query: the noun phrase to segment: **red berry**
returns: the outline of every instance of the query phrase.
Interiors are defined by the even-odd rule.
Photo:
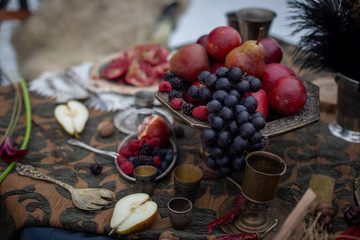
[[[195,118],[200,120],[207,121],[208,119],[209,114],[210,114],[206,106],[198,106],[193,109],[192,114]]]
[[[117,158],[117,163],[120,167],[121,165],[122,164],[127,161],[127,158],[119,154]]]
[[[127,158],[133,156],[133,153],[128,145],[125,145],[121,147],[119,151],[119,154]]]
[[[132,151],[139,150],[141,146],[141,141],[137,139],[133,139],[129,140],[129,147]]]
[[[161,145],[161,139],[158,137],[153,137],[155,138],[151,138],[148,143],[151,147],[160,147]]]
[[[169,92],[172,88],[171,84],[169,83],[171,82],[164,81],[160,83],[159,86],[159,91],[162,92]]]
[[[161,158],[158,156],[153,156],[153,162],[155,167],[160,167],[161,165]]]
[[[170,103],[170,106],[174,109],[179,110],[181,107],[183,103],[183,99],[181,98],[173,98]]]
[[[131,161],[127,161],[123,163],[120,167],[120,168],[125,174],[130,175],[132,174],[134,170],[134,166],[133,163],[129,162]]]

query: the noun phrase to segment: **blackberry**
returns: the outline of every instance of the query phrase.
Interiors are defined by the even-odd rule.
[[[170,90],[168,97],[168,101],[171,102],[172,99],[177,98],[181,98],[180,92],[176,90]]]
[[[173,73],[171,72],[170,72],[166,72],[164,76],[163,77],[163,78],[164,81],[168,81],[172,78],[177,76]]]
[[[152,150],[152,156],[159,156],[161,159],[163,155],[162,152],[162,151],[160,147],[154,147]]]
[[[93,163],[95,164],[91,164],[90,169],[92,174],[97,175],[99,175],[101,172],[103,168],[104,167],[97,163]]]
[[[153,159],[152,156],[142,155],[140,155],[140,157],[142,165],[154,165]]]
[[[134,159],[133,163],[134,167],[135,168],[142,165],[141,156],[139,155],[140,156],[135,156]]]
[[[193,104],[187,103],[183,103],[182,107],[181,105],[181,109],[182,109],[184,114],[189,115],[191,115],[193,110],[195,107]]]
[[[172,89],[177,90],[181,90],[183,86],[183,80],[179,77],[177,76],[175,76],[171,78],[170,79],[169,81],[172,87]]]
[[[151,155],[152,153],[152,146],[149,144],[146,143],[144,144],[140,147],[139,154],[140,155]]]

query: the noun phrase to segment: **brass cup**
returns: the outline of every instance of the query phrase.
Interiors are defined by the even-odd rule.
[[[149,194],[149,196],[152,196],[154,192],[156,183],[157,170],[155,167],[147,165],[143,165],[138,167],[134,169],[134,175],[136,182],[137,191]]]
[[[203,174],[202,170],[198,167],[190,164],[183,164],[175,168],[174,173],[174,178],[175,196],[179,197],[183,197],[188,199],[192,201],[194,203],[196,196],[198,190],[202,179],[203,178]]]
[[[238,19],[240,32],[243,42],[250,40],[257,40],[259,33],[259,28],[262,27],[263,29],[262,38],[267,38],[268,34],[272,21],[276,17],[276,13],[268,9],[258,8],[246,8],[238,11],[236,15]]]
[[[273,223],[273,219],[268,216],[267,207],[268,209],[269,204],[276,196],[276,192],[281,178],[286,171],[286,164],[284,160],[278,156],[269,152],[263,151],[257,151],[251,153],[246,157],[246,161],[244,179],[242,186],[242,195],[248,200],[242,215],[235,221],[235,226],[240,230],[246,232],[262,232],[269,228]]]

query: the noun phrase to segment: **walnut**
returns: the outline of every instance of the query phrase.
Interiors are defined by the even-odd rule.
[[[110,137],[114,132],[114,126],[113,121],[109,119],[105,119],[98,124],[98,128],[97,129],[100,136],[105,137]]]

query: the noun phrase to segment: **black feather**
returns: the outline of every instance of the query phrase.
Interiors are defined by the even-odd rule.
[[[356,0],[292,0],[287,2],[290,12],[289,20],[293,21],[289,25],[294,28],[293,34],[305,31],[304,34],[300,39],[298,46],[294,53],[294,63],[302,69],[306,68],[313,71],[320,70],[329,70],[333,72],[339,72],[349,77],[360,81],[360,3]]]

